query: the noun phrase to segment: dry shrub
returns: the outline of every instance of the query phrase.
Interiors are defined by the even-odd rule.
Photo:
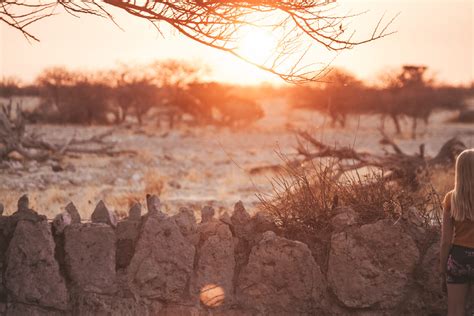
[[[324,235],[331,230],[330,223],[331,217],[336,214],[336,207],[350,207],[356,212],[358,224],[364,224],[371,223],[381,219],[388,219],[397,220],[404,214],[408,213],[413,206],[425,225],[438,224],[437,216],[440,205],[439,198],[430,185],[416,192],[403,188],[397,183],[389,180],[383,171],[371,169],[348,172],[341,174],[337,161],[321,161],[304,167],[286,167],[278,176],[273,179],[273,193],[269,196],[259,195],[262,208],[272,216],[276,224],[287,234],[301,234],[301,230],[313,234]]]
[[[454,188],[455,168],[449,168],[439,167],[431,170],[427,176],[426,181],[431,183],[434,189],[439,195],[443,197],[448,192]]]

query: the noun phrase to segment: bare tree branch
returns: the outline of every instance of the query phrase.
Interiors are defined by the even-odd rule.
[[[90,14],[110,19],[115,22],[109,9],[113,7],[118,8],[136,17],[145,19],[153,23],[160,32],[160,23],[164,22],[182,34],[200,43],[229,53],[259,68],[274,74],[289,82],[298,83],[317,80],[324,71],[315,64],[309,63],[308,50],[311,46],[310,42],[315,42],[331,51],[339,51],[382,38],[393,33],[388,30],[394,18],[384,23],[384,17],[380,18],[374,27],[373,32],[364,38],[354,39],[355,30],[351,32],[347,30],[351,18],[358,16],[358,14],[339,15],[334,12],[334,0],[287,1],[270,1],[266,0],[246,1],[199,0],[191,1],[157,0],[153,1],[121,0],[99,0],[79,1],[43,0],[32,4],[25,0],[2,0],[0,4],[0,19],[7,24],[19,30],[28,40],[39,40],[26,28],[33,23],[56,13],[58,7],[75,16]],[[242,36],[241,32],[244,27],[263,29],[276,36],[277,47],[269,53],[265,60],[256,60],[239,49],[239,40]]]

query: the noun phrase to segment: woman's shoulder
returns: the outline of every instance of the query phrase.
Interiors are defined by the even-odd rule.
[[[449,191],[445,196],[442,205],[443,203],[443,208],[446,210],[450,209],[451,205],[451,199],[453,192],[453,190]]]

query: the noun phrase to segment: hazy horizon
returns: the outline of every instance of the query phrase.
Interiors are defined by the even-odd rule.
[[[0,57],[1,75],[18,77],[26,82],[31,82],[45,67],[64,66],[71,69],[91,70],[113,68],[117,63],[142,64],[158,59],[174,58],[209,65],[212,71],[205,79],[239,84],[284,83],[281,79],[254,67],[228,54],[205,46],[184,37],[164,25],[161,29],[164,37],[148,22],[111,8],[113,14],[123,31],[107,19],[84,15],[76,18],[64,12],[31,25],[29,29],[41,42],[28,42],[20,32],[1,22],[0,27],[1,46]],[[397,32],[385,38],[344,51],[338,55],[323,52],[320,56],[314,56],[315,61],[329,63],[336,57],[331,65],[347,69],[363,80],[373,80],[380,72],[407,64],[420,64],[428,66],[428,72],[435,75],[439,81],[455,84],[470,84],[474,79],[474,8],[473,1],[467,0],[448,1],[444,0],[432,1],[338,1],[342,11],[370,11],[359,17],[353,27],[362,37],[370,32],[381,16],[385,14],[386,19],[400,13],[390,30]]]

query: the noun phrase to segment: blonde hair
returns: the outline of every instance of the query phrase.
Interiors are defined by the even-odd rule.
[[[463,150],[456,160],[455,175],[455,185],[451,199],[451,216],[457,221],[463,221],[467,219],[474,221],[474,149]]]

